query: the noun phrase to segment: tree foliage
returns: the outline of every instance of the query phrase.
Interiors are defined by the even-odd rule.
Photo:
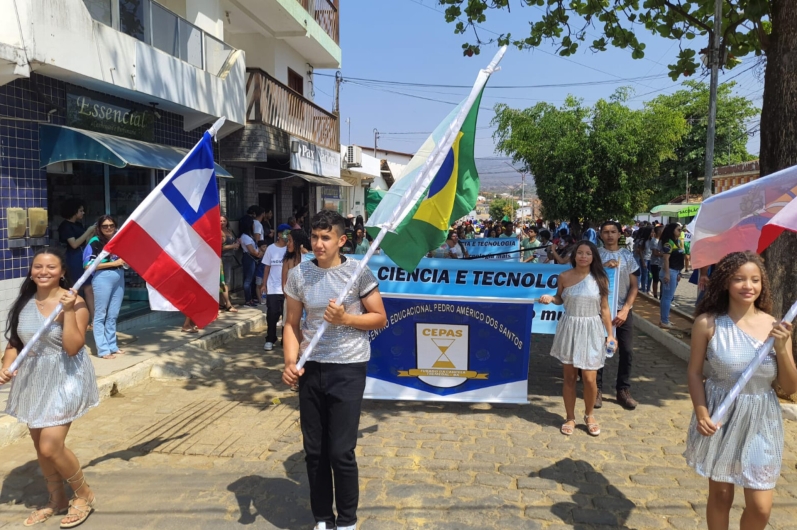
[[[573,55],[583,43],[594,51],[605,51],[609,45],[630,50],[633,58],[639,59],[645,56],[645,44],[638,39],[637,32],[644,31],[681,42],[677,61],[669,66],[672,79],[692,75],[699,67],[699,53],[708,47],[713,28],[714,0],[437,0],[445,7],[446,21],[456,23],[454,32],[463,34],[472,29],[475,33],[476,43],[467,42],[462,45],[464,55],[478,54],[485,41],[479,38],[478,25],[484,23],[490,10],[510,10],[524,7],[534,9],[527,13],[538,20],[530,22],[530,35],[517,37],[509,33],[502,34],[497,38],[498,44],[510,44],[522,49],[539,46],[543,41],[549,41],[558,46],[558,53],[563,56]],[[721,30],[721,49],[727,51],[723,59],[724,66],[731,68],[739,62],[738,58],[751,54],[760,55],[766,52],[771,28],[769,21],[773,0],[724,0]],[[596,39],[590,36],[589,29],[598,30],[602,35]]]
[[[594,107],[584,106],[581,100],[569,96],[560,108],[543,102],[522,111],[498,103],[493,123],[496,127],[497,150],[512,157],[515,162],[524,164],[533,174],[538,195],[542,202],[544,218],[575,221],[581,218],[597,221],[612,218],[627,220],[646,208],[651,193],[650,184],[659,173],[661,162],[675,156],[675,151],[687,129],[686,120],[677,112],[658,105],[634,111],[626,105],[630,89],[620,88],[609,101],[599,100]]]
[[[507,215],[511,220],[513,216],[513,212],[519,208],[519,204],[512,199],[500,198],[496,198],[491,201],[488,212],[491,218],[495,221],[501,221]]]
[[[690,189],[699,194],[703,186],[695,180],[704,173],[704,165],[708,118],[709,88],[707,84],[695,81],[688,81],[683,84],[686,88],[667,95],[661,95],[646,104],[649,108],[662,107],[677,111],[687,121],[688,129],[675,153],[675,158],[662,162],[660,177],[651,182],[652,191],[651,206],[668,202],[677,196],[685,193],[686,175],[689,174]],[[753,134],[755,125],[749,121],[758,115],[759,111],[750,99],[740,96],[735,96],[732,92],[735,83],[731,82],[718,86],[718,94],[714,165],[719,166],[738,163],[754,159],[748,152],[746,147],[748,138]]]

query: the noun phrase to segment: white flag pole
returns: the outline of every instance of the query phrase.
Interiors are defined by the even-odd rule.
[[[744,387],[750,380],[754,373],[769,354],[774,345],[774,338],[770,337],[765,342],[758,350],[756,356],[744,370],[737,381],[711,417],[711,421],[716,425],[723,421],[729,409]],[[797,316],[797,300],[791,307],[783,319],[783,322],[792,322]]]
[[[9,367],[9,372],[12,373],[19,368],[21,363],[41,337],[45,329],[53,323],[63,309],[60,302],[39,329],[18,354],[16,359]],[[199,141],[167,176],[144,200],[128,218],[122,226],[116,233],[121,232],[125,225],[133,219],[139,210],[148,207],[155,197],[165,185],[174,172],[180,168],[186,159],[196,148],[200,142]],[[70,289],[77,291],[88,279],[95,271],[104,258],[110,255],[108,251],[103,250]],[[221,116],[208,130],[212,137],[216,138],[218,133],[227,118]]]
[[[481,70],[472,90],[456,117],[449,125],[447,130],[426,161],[418,176],[402,198],[398,205],[393,211],[393,215],[385,222],[380,224],[380,231],[372,242],[367,253],[362,258],[355,271],[349,279],[336,300],[336,304],[341,304],[347,294],[352,288],[378,246],[389,231],[394,231],[422,197],[432,180],[439,170],[445,159],[473,105],[480,94],[491,74],[498,70],[498,65],[506,51],[507,47],[503,46],[498,51],[486,69]],[[297,363],[297,369],[301,370],[311,355],[328,326],[325,319],[314,335],[304,353]]]

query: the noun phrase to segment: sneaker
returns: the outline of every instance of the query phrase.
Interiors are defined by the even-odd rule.
[[[339,530],[356,530],[356,524],[348,526],[336,526],[336,529]]]
[[[660,322],[659,325],[660,328],[667,329],[674,329],[675,327],[672,323],[666,322],[668,323],[662,322]]]
[[[264,350],[267,351],[272,351],[274,348],[274,344],[270,342],[266,342],[264,345]],[[325,524],[324,522],[323,524]]]
[[[617,392],[617,400],[620,405],[629,410],[634,410],[638,406],[638,402],[634,399],[632,397],[629,389],[622,389]]]
[[[330,527],[324,522],[320,522],[316,524],[316,526],[312,529],[315,530],[333,530],[335,526]]]
[[[595,409],[598,409],[602,407],[602,391],[598,390],[595,403],[594,406]]]

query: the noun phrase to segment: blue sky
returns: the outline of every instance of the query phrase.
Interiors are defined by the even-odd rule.
[[[455,35],[453,24],[447,24],[436,0],[344,0],[341,4],[341,44],[343,56],[342,77],[431,84],[472,85],[479,70],[489,62],[496,50],[495,45],[483,47],[481,55],[468,58],[463,56],[461,46],[466,41],[474,42],[473,34]],[[668,63],[673,61],[678,49],[677,42],[652,36],[643,29],[637,35],[647,45],[645,59],[633,60],[629,51],[610,47],[607,52],[593,53],[583,45],[575,56],[564,58],[557,56],[553,46],[545,43],[539,50],[525,51],[510,48],[501,64],[502,70],[493,75],[482,103],[485,110],[502,101],[513,107],[524,108],[543,100],[559,105],[569,93],[589,103],[610,96],[617,87],[627,85],[635,90],[634,107],[660,94],[676,90],[680,85],[666,76]],[[458,102],[468,93],[467,88],[415,87],[380,85],[352,80],[343,84],[341,91],[341,143],[349,143],[347,117],[351,122],[351,143],[372,147],[375,127],[380,133],[379,147],[413,153],[454,105],[419,98]],[[485,24],[478,30],[483,40],[508,31],[518,36],[527,36],[528,21],[538,19],[542,11],[535,7],[523,7],[513,1],[512,13],[491,11]],[[508,182],[520,181],[519,175],[496,158],[489,124],[493,111],[481,110],[475,157],[480,158],[481,171],[499,172],[505,169]],[[314,99],[325,108],[332,108],[333,71],[316,70]],[[748,95],[760,107],[763,85],[753,69],[736,77],[738,94]],[[533,85],[585,83],[581,86],[547,88],[489,89],[490,85]],[[722,73],[720,79],[735,76],[755,62],[751,56],[727,75]],[[757,154],[759,141],[756,135],[748,144],[749,151]],[[634,82],[606,82],[650,76],[659,76]],[[594,29],[588,32],[597,37],[600,32]]]

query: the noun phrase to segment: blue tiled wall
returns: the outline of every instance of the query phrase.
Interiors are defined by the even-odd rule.
[[[70,84],[34,73],[30,79],[20,79],[0,87],[0,281],[22,277],[27,273],[35,248],[9,249],[7,235],[7,207],[29,208],[34,207],[48,208],[46,171],[39,168],[39,147],[38,134],[39,122],[47,122],[49,110],[56,109],[50,117],[50,122],[59,125],[65,125],[66,113],[66,94]],[[201,127],[189,132],[183,131],[183,116],[159,110],[162,119],[155,121],[155,142],[189,149],[199,140],[205,127]],[[123,105],[131,103],[109,95],[102,95],[101,99]]]

